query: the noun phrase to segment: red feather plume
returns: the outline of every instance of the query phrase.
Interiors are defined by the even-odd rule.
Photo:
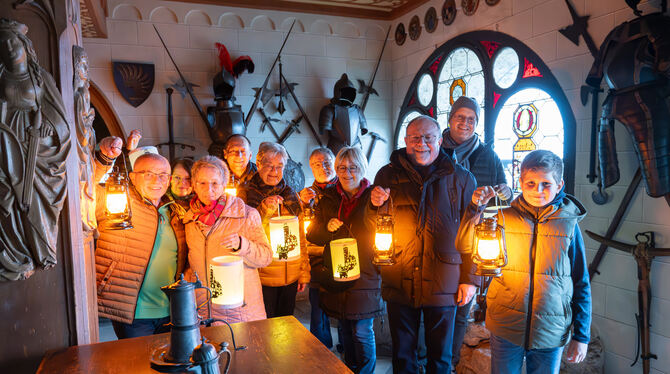
[[[220,64],[222,68],[223,68],[231,74],[233,74],[233,67],[230,55],[226,48],[223,44],[217,42],[215,45],[218,51],[218,55]]]

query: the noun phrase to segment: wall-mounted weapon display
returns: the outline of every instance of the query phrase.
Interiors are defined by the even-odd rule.
[[[651,353],[650,332],[650,316],[652,296],[651,291],[650,272],[653,259],[658,256],[670,256],[670,248],[655,248],[654,232],[645,232],[637,233],[635,237],[637,242],[636,246],[607,238],[586,230],[586,232],[592,239],[597,241],[604,245],[632,254],[637,264],[638,288],[638,312],[636,316],[638,331],[638,338],[637,351],[635,356],[635,360],[631,366],[634,366],[638,359],[642,358],[643,373],[648,374],[650,371],[650,359],[655,359],[659,358],[655,354]]]
[[[292,31],[295,24],[295,19],[292,23],[272,65],[271,66],[267,75],[263,83],[260,88],[256,92],[252,105],[244,120],[244,125],[248,126],[256,111],[259,102],[264,93],[267,88],[268,83],[273,71],[281,56],[281,54]],[[270,100],[268,99],[265,103],[266,103]]]
[[[169,140],[167,143],[162,143],[155,145],[158,147],[167,146],[169,151],[169,158],[170,162],[175,161],[175,147],[177,146],[181,147],[182,150],[188,148],[195,152],[195,147],[191,145],[174,141],[174,125],[172,105],[172,94],[175,89],[174,85],[170,85],[170,86],[166,88],[167,98],[167,116]],[[183,83],[181,86],[182,87],[186,86]]]

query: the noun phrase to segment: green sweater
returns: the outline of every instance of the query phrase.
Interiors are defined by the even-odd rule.
[[[165,204],[158,209],[159,217],[158,227],[152,252],[138,297],[135,315],[134,319],[147,319],[162,318],[170,315],[170,311],[169,301],[166,295],[160,288],[173,283],[175,274],[177,269],[177,242],[175,234],[170,224],[170,217],[169,204]]]

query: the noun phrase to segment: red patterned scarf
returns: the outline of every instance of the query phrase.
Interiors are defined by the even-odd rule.
[[[217,201],[207,205],[200,201],[196,195],[190,202],[190,207],[194,214],[194,218],[198,221],[202,223],[207,226],[211,226],[215,223],[217,219],[224,209],[226,200],[225,195]]]
[[[348,196],[339,182],[336,187],[342,198],[339,208],[338,213],[338,219],[345,221],[347,220],[349,216],[358,204],[361,196],[365,191],[369,187],[370,183],[365,177],[361,181],[359,189],[357,193],[350,198]]]

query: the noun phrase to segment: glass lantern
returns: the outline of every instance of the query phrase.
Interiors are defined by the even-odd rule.
[[[472,256],[473,263],[477,264],[477,270],[476,275],[488,277],[497,277],[501,275],[501,270],[507,263],[507,252],[503,226],[497,224],[497,219],[494,215],[493,217],[483,218],[479,224],[475,226],[475,233],[474,252]]]
[[[308,230],[308,228],[312,222],[315,218],[315,214],[314,210],[310,205],[303,209],[303,223],[304,233],[307,234]]]
[[[127,176],[116,170],[111,173],[105,184],[105,208],[106,220],[101,224],[102,228],[112,230],[120,230],[133,228],[131,221],[132,214],[129,202],[129,188]]]
[[[375,240],[374,251],[373,264],[378,265],[392,265],[395,263],[394,259],[393,236],[393,217],[389,214],[378,214],[376,220]]]

